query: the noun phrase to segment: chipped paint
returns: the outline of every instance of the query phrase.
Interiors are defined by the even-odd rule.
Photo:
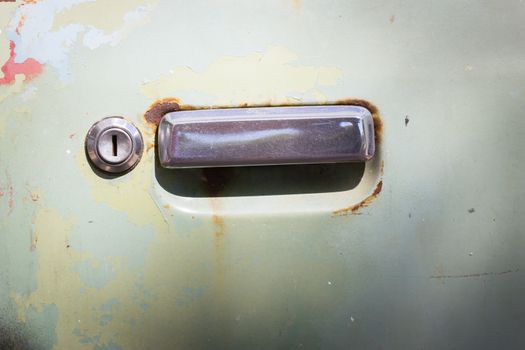
[[[147,19],[143,17],[157,5],[158,0],[129,0],[125,1],[103,0],[95,1],[83,1],[74,6],[71,6],[56,14],[51,31],[56,31],[63,27],[75,22],[97,30],[107,34],[115,33],[121,31],[123,26],[128,22],[135,22],[142,25],[141,21]],[[138,14],[140,18],[132,18]]]
[[[140,281],[138,272],[129,271],[122,259],[115,257],[102,261],[95,259],[88,254],[80,252],[73,247],[68,249],[68,241],[78,222],[76,218],[66,218],[53,209],[44,208],[35,213],[34,228],[37,233],[38,245],[34,252],[38,256],[37,289],[28,295],[12,293],[10,298],[18,305],[18,319],[25,323],[28,310],[34,307],[40,312],[49,305],[54,305],[59,311],[56,328],[57,338],[55,349],[92,349],[93,343],[81,341],[87,337],[99,337],[97,344],[112,343],[132,344],[124,337],[112,332],[100,333],[100,323],[103,319],[106,326],[111,325],[117,327],[132,327],[126,322],[130,316],[140,319],[143,312],[140,305],[144,303],[144,293],[136,290],[137,281]],[[119,307],[124,302],[127,308]],[[129,328],[125,334],[133,331]],[[93,305],[101,305],[95,309]],[[90,311],[84,312],[87,307]]]
[[[95,49],[104,45],[116,45],[133,29],[147,22],[148,15],[157,1],[127,1],[115,6],[114,2],[83,0],[50,0],[46,1],[26,3],[18,7],[7,28],[6,35],[10,42],[10,55],[3,65],[2,70],[4,74],[0,84],[13,84],[15,74],[24,74],[27,80],[32,78],[41,73],[43,65],[48,65],[58,72],[60,78],[64,81],[71,80],[71,73],[69,65],[69,54],[74,45],[82,39],[82,45],[90,49]],[[112,14],[100,16],[100,13]],[[82,23],[78,23],[80,14]],[[76,9],[81,5],[84,9]],[[110,32],[105,31],[108,27]],[[92,23],[102,26],[98,27]]]
[[[162,2],[150,25],[119,48],[107,48],[122,39],[111,34],[127,25],[123,15],[143,5],[136,2],[116,2],[102,1],[78,3],[56,14],[50,33],[75,24],[84,27],[70,43],[62,43],[79,79],[64,87],[56,78],[57,69],[47,62],[42,75],[27,84],[25,74],[17,74],[12,84],[0,86],[0,97],[18,94],[4,103],[0,125],[3,154],[0,160],[0,217],[0,272],[2,301],[12,304],[10,325],[1,322],[7,313],[0,308],[0,348],[54,349],[195,349],[219,346],[225,348],[291,348],[378,347],[393,343],[405,348],[425,345],[429,328],[438,323],[444,329],[431,340],[441,342],[451,330],[460,344],[483,343],[485,339],[471,335],[486,334],[495,323],[504,331],[516,329],[518,323],[507,310],[521,310],[522,274],[506,272],[521,265],[518,231],[523,225],[509,204],[521,198],[520,186],[494,197],[504,184],[519,184],[520,171],[511,171],[491,189],[480,191],[484,181],[503,169],[517,169],[508,157],[492,157],[497,165],[471,161],[486,153],[469,153],[467,168],[454,164],[440,168],[442,150],[420,149],[407,161],[408,151],[425,145],[434,130],[446,131],[466,149],[488,138],[499,147],[487,147],[488,155],[520,143],[516,133],[521,105],[500,97],[519,88],[516,77],[508,81],[498,74],[487,92],[487,84],[465,84],[460,76],[441,82],[450,70],[449,62],[424,59],[435,56],[427,40],[418,40],[433,24],[417,25],[421,14],[416,3],[404,7],[372,9],[370,5],[303,1],[300,11],[293,11],[293,1],[247,3],[225,8],[224,3]],[[184,66],[200,59],[194,86],[184,80],[170,83],[159,97],[181,96],[190,104],[245,105],[296,102],[320,103],[350,94],[368,96],[380,103],[393,130],[382,144],[382,153],[367,164],[359,186],[349,191],[304,194],[230,197],[219,179],[202,185],[217,199],[184,197],[164,191],[157,182],[152,151],[133,172],[117,178],[98,177],[88,166],[82,148],[87,125],[111,113],[125,114],[137,124],[153,98],[138,95],[141,80],[169,72],[170,66]],[[247,77],[233,75],[240,88],[205,65],[233,52],[251,53],[273,43],[289,45],[301,57],[287,63],[265,64],[285,73],[284,88],[276,77],[265,78],[248,55],[231,59],[245,60]],[[332,210],[353,205],[377,190],[382,156],[393,163],[376,206],[366,209],[372,214],[332,220]],[[344,74],[333,86],[294,78],[292,72],[336,65]],[[503,111],[509,121],[496,128],[470,128],[466,138],[440,118],[462,116],[463,122],[488,121]],[[447,276],[494,272],[500,275],[456,277],[452,280],[428,279],[437,261],[447,261]],[[14,209],[8,217],[8,196],[4,170],[13,177]],[[149,148],[154,145],[152,128],[159,116],[140,126]],[[395,327],[390,333],[364,326],[367,320],[380,320]],[[249,6],[258,14],[272,14],[268,27],[247,16]],[[452,311],[462,315],[481,315],[472,323],[443,311],[443,305],[457,305]],[[466,16],[462,23],[452,23],[445,18],[438,24],[457,29],[481,16]],[[428,164],[426,177],[404,171],[413,164]],[[408,112],[418,116],[415,129],[403,128],[402,119]],[[467,179],[463,202],[453,190],[458,181]],[[0,66],[10,57],[7,36],[2,43]],[[200,21],[220,26],[202,26],[202,32],[184,31]],[[464,57],[453,63],[459,72],[471,58]],[[27,16],[18,30],[21,36],[33,20]],[[496,22],[488,39],[499,37],[500,25]],[[100,84],[102,72],[111,74],[111,84]],[[137,60],[137,50],[159,60]],[[415,55],[424,58],[407,68],[406,60]],[[468,288],[478,278],[488,282],[481,288]],[[417,336],[408,343],[401,336],[408,330]],[[495,340],[519,339],[508,331]],[[442,189],[450,192],[445,207],[441,200]],[[109,61],[127,63],[117,69],[105,64]],[[195,101],[175,90],[188,88]],[[398,19],[392,26],[387,18],[395,10]],[[386,289],[388,298],[377,305],[378,296]],[[137,25],[148,19],[137,10]],[[477,53],[470,40],[459,43]],[[475,67],[483,66],[483,55],[476,56]],[[165,44],[156,53],[155,36]],[[436,109],[431,104],[435,101],[450,101]],[[218,22],[225,17],[231,18],[231,27]],[[407,30],[400,19],[413,18]],[[509,16],[505,27],[518,28]],[[483,73],[491,79],[495,72],[484,68]],[[408,306],[392,310],[382,304]],[[486,198],[501,198],[501,203],[486,202]],[[472,178],[472,167],[484,177]],[[441,43],[442,33],[435,31],[435,39]],[[34,140],[38,147],[29,147],[26,140]],[[224,180],[236,185],[237,176]],[[497,107],[485,109],[484,100]],[[90,46],[107,49],[88,52]],[[29,192],[41,194],[35,202]],[[467,10],[482,15],[473,5]],[[477,103],[456,103],[454,98]],[[316,26],[320,20],[331,25]],[[365,23],[375,23],[370,31]],[[469,207],[477,208],[469,217]]]
[[[143,85],[142,91],[147,98],[157,99],[175,95],[182,92],[197,92],[209,95],[219,104],[227,105],[238,104],[248,101],[252,103],[263,103],[270,100],[276,103],[297,101],[293,94],[298,94],[306,99],[312,100],[323,101],[324,98],[319,90],[320,86],[334,86],[342,76],[341,70],[335,67],[316,66],[303,66],[297,63],[299,57],[288,48],[272,46],[263,52],[257,52],[241,57],[227,56],[219,59],[210,65],[202,72],[196,72],[190,66],[175,67],[168,73],[163,75],[159,78]]]
[[[10,41],[7,36],[7,33],[5,29],[6,24],[10,22],[14,12],[19,5],[20,4],[14,3],[5,3],[1,5],[0,18],[0,28],[1,26],[0,35],[0,62],[6,62],[10,55],[9,44]]]
[[[18,74],[23,74],[25,77],[25,82],[30,80],[41,73],[43,69],[43,65],[39,62],[31,58],[26,58],[23,62],[19,63],[15,62],[15,44],[12,40],[10,43],[10,55],[8,60],[4,64],[1,68],[1,70],[3,73],[3,78],[0,79],[0,85],[4,85],[11,84],[15,81],[15,76]]]

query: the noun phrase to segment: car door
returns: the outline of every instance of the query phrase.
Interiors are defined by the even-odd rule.
[[[519,349],[525,347],[525,308],[523,184],[524,96],[524,4],[520,1],[327,1],[305,0],[236,1],[96,0],[22,0],[0,3],[2,76],[0,82],[0,349],[8,349],[436,349]],[[374,120],[375,155],[367,162],[169,169],[159,159],[158,125],[166,113],[205,109],[334,105],[363,107]],[[89,158],[89,133],[93,125],[108,117],[119,117],[137,130],[142,147],[130,169],[115,173],[100,170]]]

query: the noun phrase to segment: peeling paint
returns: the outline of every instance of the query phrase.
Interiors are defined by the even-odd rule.
[[[32,58],[26,58],[23,62],[19,63],[15,62],[15,44],[12,40],[10,43],[10,55],[8,60],[4,64],[1,68],[1,70],[3,73],[3,78],[0,79],[0,85],[4,85],[11,84],[15,81],[15,76],[18,74],[23,74],[25,77],[25,82],[30,80],[41,73],[43,69],[43,65],[39,62]]]
[[[303,66],[296,63],[298,59],[297,55],[285,47],[269,47],[266,51],[253,53],[243,57],[226,56],[213,63],[202,72],[197,72],[187,66],[174,68],[168,73],[142,86],[142,92],[149,98],[157,99],[183,92],[191,92],[195,91],[209,95],[220,104],[238,104],[248,101],[252,103],[260,103],[270,100],[277,102],[297,101],[292,94],[306,95],[309,99],[324,100],[318,88],[322,86],[331,86],[336,84],[342,76],[341,70],[334,67],[325,67]]]
[[[148,15],[157,1],[127,1],[115,6],[113,2],[106,1],[76,0],[50,0],[46,1],[26,3],[18,7],[7,28],[7,37],[10,41],[10,56],[3,66],[4,77],[0,80],[0,84],[13,84],[15,74],[24,74],[27,80],[41,73],[43,65],[49,65],[57,71],[61,80],[66,81],[71,80],[71,74],[68,55],[72,47],[82,38],[82,45],[90,49],[94,49],[104,45],[115,45],[123,39],[134,28],[147,22]],[[105,28],[111,28],[110,33],[91,23],[95,23]],[[77,10],[80,5],[86,9]],[[107,14],[102,17],[100,13]],[[76,21],[86,22],[85,24]]]
[[[0,15],[0,62],[6,62],[10,55],[9,50],[9,40],[7,36],[6,28],[6,24],[10,22],[13,15],[20,3],[11,2],[13,3],[3,3],[1,8]]]
[[[52,31],[57,31],[62,27],[72,23],[78,23],[88,27],[96,29],[104,33],[114,33],[122,30],[122,26],[126,24],[126,22],[133,21],[133,16],[138,13],[140,18],[135,19],[137,22],[146,19],[139,14],[146,14],[152,10],[157,4],[159,0],[132,0],[122,1],[106,0],[88,1],[84,0],[74,6],[70,6],[57,14],[54,19]]]

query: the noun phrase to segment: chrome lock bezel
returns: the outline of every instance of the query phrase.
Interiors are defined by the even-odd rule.
[[[85,141],[85,148],[88,159],[95,167],[105,172],[114,174],[127,172],[134,168],[140,160],[143,152],[143,140],[140,132],[133,124],[121,117],[115,116],[107,117],[95,123],[88,131]],[[124,132],[130,137],[132,144],[132,149],[130,155],[123,161],[119,163],[114,163],[106,161],[98,152],[98,145],[100,137],[103,133],[110,129],[119,129]]]

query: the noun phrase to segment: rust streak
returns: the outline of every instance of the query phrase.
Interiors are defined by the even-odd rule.
[[[214,228],[214,236],[216,239],[215,244],[218,249],[222,244],[222,243],[219,239],[223,238],[225,234],[225,227],[224,218],[219,214],[220,210],[220,203],[219,198],[212,197],[208,200],[210,200],[210,206],[212,210],[212,217],[211,217]]]
[[[220,203],[218,198],[210,198],[210,205],[213,213],[211,218],[213,225],[213,235],[214,249],[215,267],[216,271],[215,278],[216,295],[219,300],[224,300],[225,296],[224,294],[226,286],[226,262],[225,239],[225,225],[224,218],[218,213],[220,209]]]
[[[215,214],[213,215],[212,216],[212,221],[214,225],[215,229],[214,232],[215,238],[220,238],[224,237],[225,231],[224,219],[219,215]],[[216,247],[218,244],[218,242],[216,242]]]
[[[335,216],[342,216],[350,214],[357,214],[358,210],[371,204],[375,198],[379,195],[382,189],[383,184],[383,180],[379,181],[374,190],[373,193],[360,202],[356,204],[349,207],[337,210],[333,212],[334,217]]]

